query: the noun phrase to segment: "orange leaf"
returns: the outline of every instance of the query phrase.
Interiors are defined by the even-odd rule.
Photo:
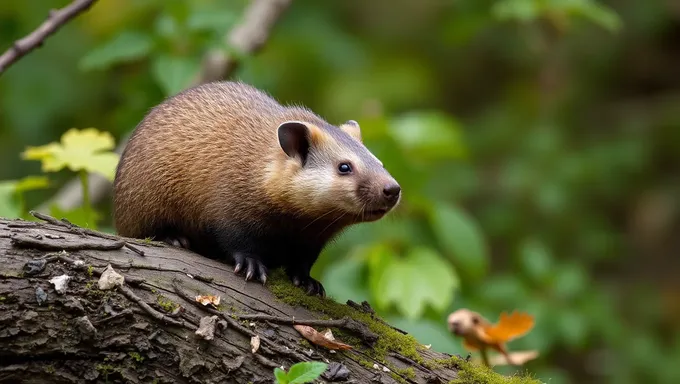
[[[509,315],[505,312],[501,313],[499,321],[496,325],[489,326],[484,329],[485,333],[496,342],[503,343],[523,335],[532,329],[534,325],[534,319],[531,315],[515,311]]]
[[[294,328],[306,339],[316,345],[324,347],[328,349],[335,350],[345,350],[353,348],[349,345],[336,341],[328,330],[325,335],[317,331],[313,328],[309,326],[303,325],[294,325]]]
[[[219,305],[220,301],[220,296],[208,295],[200,295],[195,297],[195,300],[205,306],[210,305],[212,305],[216,307]]]

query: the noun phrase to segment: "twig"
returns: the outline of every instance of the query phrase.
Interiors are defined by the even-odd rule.
[[[186,328],[193,331],[194,329],[183,321],[179,321],[165,315],[157,311],[152,308],[131,290],[127,287],[123,286],[118,286],[118,291],[122,293],[126,297],[130,300],[136,303],[148,314],[155,319],[162,322],[169,324]]]
[[[66,219],[59,220],[51,216],[35,211],[28,212],[34,217],[54,225],[67,228],[69,232],[83,236],[88,235],[100,238],[112,240],[121,241],[121,238],[117,236],[108,234],[90,229],[79,227],[65,220]],[[126,241],[124,241],[124,246],[141,256],[145,256],[145,252]]]
[[[16,234],[10,238],[12,245],[50,251],[59,251],[64,250],[68,251],[89,250],[113,250],[122,248],[126,242],[123,241],[114,241],[109,243],[93,242],[86,240],[71,244],[59,241],[55,241],[48,239],[41,240],[28,236],[20,234]]]
[[[245,12],[242,22],[234,27],[226,37],[226,44],[237,51],[241,55],[252,55],[260,50],[268,39],[274,26],[281,15],[288,7],[292,0],[253,0]],[[198,81],[202,83],[220,80],[226,78],[238,66],[238,59],[232,55],[228,55],[219,49],[208,53],[203,63],[203,68]]]
[[[70,265],[76,270],[83,271],[90,270],[91,265],[75,263],[76,261],[61,253],[52,253],[45,255],[44,259],[48,263],[58,260]],[[146,281],[140,278],[129,276],[124,276],[124,278],[126,283],[133,286],[140,286]],[[94,275],[98,277],[102,275],[102,271],[92,268],[91,270]],[[116,267],[112,265],[114,268]]]
[[[259,354],[253,354],[254,358],[261,364],[268,368],[275,368],[280,366],[280,364],[278,364],[270,360]]]
[[[231,30],[225,38],[229,45],[235,48],[242,54],[252,55],[263,47],[277,21],[288,7],[292,0],[253,0],[245,11],[243,21]],[[218,50],[207,52],[203,59],[202,71],[191,85],[192,87],[201,83],[227,78],[236,69],[237,59],[233,55],[228,56]],[[67,210],[76,208],[82,200],[82,189],[80,181],[77,177],[68,182],[56,193],[52,199],[41,204],[37,209],[41,211],[47,211],[50,205],[54,203],[61,208]],[[88,186],[91,204],[101,201],[111,190],[111,184],[109,180],[99,174],[91,174]],[[121,154],[126,145],[131,133],[129,133],[119,140],[115,153]]]
[[[74,0],[71,4],[58,10],[50,10],[49,15],[45,21],[36,29],[28,35],[19,40],[15,41],[12,46],[0,56],[0,75],[11,65],[31,51],[41,46],[46,39],[74,17],[91,7],[96,0]]]
[[[215,309],[202,305],[187,294],[180,288],[176,280],[173,280],[173,288],[176,294],[183,299],[199,308],[208,312],[208,313],[222,317],[228,324],[231,327],[240,333],[248,337],[252,337],[256,335],[254,332],[242,326],[240,323],[230,316]],[[291,357],[300,361],[306,361],[310,359],[295,351],[291,348],[287,349],[282,348],[278,345],[262,335],[259,335],[261,341],[277,353]]]
[[[235,314],[234,316],[241,320],[245,320],[266,321],[274,323],[292,325],[300,324],[301,325],[328,327],[342,328],[352,332],[360,336],[363,340],[369,344],[375,343],[378,339],[378,335],[369,330],[366,326],[359,322],[348,317],[343,317],[342,319],[334,320],[303,319],[303,320],[259,314],[251,314],[243,315]]]
[[[346,304],[351,307],[355,309],[369,314],[373,320],[375,320],[381,323],[402,334],[406,335],[409,333],[400,329],[389,324],[380,318],[376,316],[375,312],[368,302],[364,301],[360,304],[357,303],[351,300],[347,300]]]
[[[124,317],[132,316],[133,314],[132,310],[128,309],[124,309],[124,310],[118,313],[99,320],[93,323],[93,325],[97,326],[111,321],[119,318]]]

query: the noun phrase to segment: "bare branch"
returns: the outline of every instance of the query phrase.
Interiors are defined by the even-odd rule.
[[[244,13],[243,20],[229,32],[225,38],[230,47],[245,55],[251,55],[258,52],[264,45],[269,37],[274,26],[293,0],[253,0]],[[221,51],[216,50],[207,53],[203,59],[202,69],[191,86],[226,78],[236,69],[238,62],[236,58]],[[79,178],[74,178],[64,185],[49,202],[45,202],[35,210],[40,211],[49,211],[50,204],[55,204],[64,210],[70,210],[76,208],[82,200],[82,188]],[[94,204],[103,200],[110,192],[112,185],[106,178],[97,174],[90,174],[89,191],[90,201]],[[120,140],[115,152],[121,154],[129,138],[129,134]]]
[[[91,7],[96,0],[74,0],[71,4],[58,10],[50,10],[48,18],[36,29],[28,35],[21,39],[14,42],[13,46],[11,47],[0,56],[0,75],[11,65],[31,51],[41,46],[46,39],[73,18]]]
[[[243,21],[232,29],[226,38],[227,45],[236,50],[241,54],[250,55],[259,51],[268,39],[273,28],[282,13],[290,4],[293,0],[254,0],[245,12]],[[216,51],[208,53],[204,59],[203,68],[198,83],[202,83],[219,80],[225,78],[236,69],[238,62],[233,56],[226,55],[223,51]]]

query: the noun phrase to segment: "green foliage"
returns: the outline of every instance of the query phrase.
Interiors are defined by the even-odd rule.
[[[502,0],[497,2],[492,8],[494,15],[502,20],[511,19],[525,22],[534,20],[540,17],[565,20],[571,17],[583,18],[589,20],[610,31],[618,31],[621,25],[621,21],[617,14],[608,8],[600,4],[595,0]]]
[[[25,205],[24,192],[42,189],[49,187],[49,178],[42,176],[28,176],[18,180],[12,180],[0,181],[0,217],[19,217],[26,218],[28,213]]]
[[[387,248],[378,246],[370,251],[369,260],[372,293],[378,307],[387,308],[390,304],[396,306],[403,315],[410,319],[419,318],[425,310],[428,304],[438,311],[442,311],[450,304],[458,284],[458,279],[451,267],[435,250],[423,247],[412,248],[406,255],[396,255]]]
[[[280,368],[275,368],[274,374],[278,384],[297,384],[310,383],[319,378],[328,367],[327,363],[312,361],[307,362],[300,362],[292,365],[287,373]]]
[[[149,35],[142,33],[130,31],[124,31],[116,35],[110,40],[95,48],[82,58],[79,64],[80,68],[84,70],[101,70],[106,69],[115,64],[136,60],[144,57],[149,54],[153,45],[153,41]]]
[[[156,80],[161,86],[165,93],[169,95],[177,93],[189,86],[193,77],[197,74],[200,67],[200,62],[184,57],[176,57],[167,55],[163,55],[157,57],[152,64],[152,72]]]
[[[399,207],[384,220],[351,228],[324,252],[312,271],[336,300],[366,300],[391,323],[410,332],[409,339],[390,334],[378,344],[378,356],[392,347],[417,359],[419,342],[449,353],[464,353],[460,343],[445,327],[446,314],[465,306],[495,319],[502,310],[525,310],[537,317],[536,329],[510,344],[510,349],[538,349],[542,357],[523,368],[496,367],[505,374],[527,370],[542,381],[554,384],[577,382],[678,382],[680,343],[675,336],[678,266],[666,255],[677,253],[671,236],[678,224],[678,154],[680,150],[680,91],[674,78],[677,19],[668,2],[603,2],[592,0],[460,0],[453,2],[347,2],[296,1],[277,24],[261,53],[246,58],[223,38],[243,14],[247,1],[124,0],[98,3],[4,73],[0,87],[0,215],[27,218],[27,210],[47,201],[74,172],[86,185],[88,171],[112,176],[113,159],[101,161],[113,144],[99,151],[96,144],[106,132],[118,139],[136,126],[149,108],[186,86],[197,74],[202,56],[213,48],[241,59],[234,77],[264,89],[283,102],[306,105],[331,122],[358,120],[366,144],[402,185],[403,197]],[[0,2],[0,45],[7,47],[36,27],[51,4],[44,0]],[[49,143],[42,149],[67,148],[60,138],[71,126],[107,128],[72,147],[81,149],[65,156],[50,154],[47,169],[63,169],[41,176],[37,161],[17,161],[25,148]],[[93,205],[86,194],[84,204],[67,213],[53,206],[51,214],[81,225],[111,228],[110,198]],[[317,307],[333,317],[343,313],[323,301]],[[41,178],[19,182],[29,174]],[[305,301],[292,292],[292,302]]]
[[[480,230],[474,220],[459,208],[445,202],[433,205],[429,213],[430,221],[438,240],[449,257],[451,257],[458,269],[464,273],[472,280],[479,280],[486,274],[489,260],[485,243]]]
[[[414,112],[403,115],[395,119],[389,124],[390,134],[404,150],[404,154],[412,158],[431,160],[458,158],[465,154],[465,149],[461,140],[460,126],[449,116],[441,112],[431,111],[429,112]]]

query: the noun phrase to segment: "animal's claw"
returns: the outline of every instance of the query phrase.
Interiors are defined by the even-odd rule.
[[[189,249],[189,242],[187,238],[183,236],[177,236],[175,237],[169,236],[165,238],[162,241],[172,246],[180,248]]]
[[[325,289],[321,283],[315,279],[309,276],[304,276],[296,275],[291,278],[294,285],[303,288],[308,295],[316,295],[322,297],[326,297]]]
[[[254,257],[250,257],[245,255],[241,253],[235,253],[233,257],[236,265],[234,271],[237,274],[244,269],[245,264],[245,281],[258,280],[264,284],[266,283],[267,277],[267,268],[258,258]]]

